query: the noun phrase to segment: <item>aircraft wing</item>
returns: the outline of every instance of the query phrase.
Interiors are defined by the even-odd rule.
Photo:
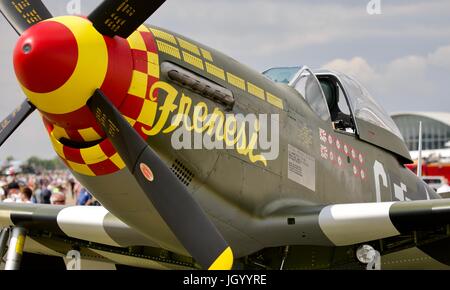
[[[450,199],[437,199],[418,201],[347,204],[338,204],[322,206],[292,208],[284,212],[284,225],[269,229],[270,224],[266,224],[262,227],[278,236],[290,237],[291,244],[346,247],[363,244],[370,244],[376,247],[384,258],[388,268],[395,266],[389,262],[397,263],[401,261],[407,265],[418,259],[424,259],[432,264],[432,267],[450,266]],[[286,225],[286,215],[295,218],[295,224]],[[298,239],[298,233],[302,233],[302,239]],[[411,260],[406,261],[405,257]],[[396,256],[397,252],[401,256]]]
[[[318,205],[305,205],[284,203],[282,207],[271,207],[271,211],[264,212],[264,218],[253,219],[248,236],[260,242],[260,248],[275,247],[286,245],[344,246],[348,246],[385,239],[409,237],[414,236],[414,232],[424,234],[438,235],[443,238],[450,238],[448,227],[450,223],[450,199],[429,200],[398,202],[365,203]]]
[[[365,203],[355,204],[342,204],[330,205],[322,208],[318,214],[318,222],[321,229],[327,238],[337,246],[349,245],[354,244],[391,237],[414,231],[421,231],[432,230],[450,224],[450,199],[438,199],[434,200],[399,202]]]
[[[85,259],[123,265],[156,269],[193,269],[199,267],[191,258],[178,255],[164,250],[156,243],[122,222],[102,207],[85,207],[75,206],[69,207],[26,204],[0,203],[0,227],[23,226],[28,230],[25,246],[25,252],[63,257],[72,249],[78,249]],[[262,247],[270,247],[301,244],[331,246],[344,246],[397,237],[414,232],[422,233],[442,228],[450,224],[450,199],[419,201],[346,204],[339,204],[318,206],[294,207],[270,214],[266,219],[258,219],[248,234],[261,242]],[[450,246],[448,238],[441,240],[447,250]],[[296,219],[294,224],[286,224],[286,217]],[[305,234],[305,242],[299,241],[299,232]],[[436,249],[434,242],[429,245]],[[272,234],[266,235],[269,230]],[[235,245],[236,250],[240,247]]]
[[[65,258],[68,252],[74,249],[80,251],[82,259],[99,262],[157,269],[191,269],[195,267],[193,260],[188,257],[178,257],[173,253],[169,253],[174,259],[164,258],[162,254],[169,255],[158,244],[138,232],[121,221],[101,206],[62,206],[10,203],[0,203],[0,229],[13,226],[20,226],[27,229],[24,252],[54,256]],[[185,263],[178,261],[183,259]]]

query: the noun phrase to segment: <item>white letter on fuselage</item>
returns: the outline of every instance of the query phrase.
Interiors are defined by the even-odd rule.
[[[374,170],[375,187],[376,191],[376,202],[381,202],[381,194],[380,177],[381,177],[383,184],[384,187],[388,187],[387,180],[387,176],[383,166],[380,162],[376,160],[374,164],[373,170]]]

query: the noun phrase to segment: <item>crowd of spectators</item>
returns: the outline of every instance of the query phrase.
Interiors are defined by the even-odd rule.
[[[100,205],[87,190],[73,177],[69,171],[63,170],[56,170],[54,171],[48,171],[36,174],[19,174],[4,176],[0,176],[0,202],[32,203],[39,204],[68,205]]]

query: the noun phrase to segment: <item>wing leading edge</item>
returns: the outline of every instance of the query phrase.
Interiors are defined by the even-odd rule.
[[[395,236],[412,231],[420,231],[431,230],[437,227],[450,224],[450,199],[441,199],[437,200],[398,202],[367,203],[355,204],[340,204],[327,206],[320,210],[318,216],[318,220],[320,227],[329,240],[337,246],[351,245]]]
[[[110,213],[104,207],[94,206],[71,206],[67,207],[61,206],[9,203],[0,203],[0,228],[19,226],[25,228],[28,232],[25,242],[24,251],[35,254],[41,254],[51,256],[65,257],[70,250],[76,249],[80,250],[82,261],[86,260],[154,269],[192,269],[197,267],[192,258],[170,253],[155,242],[127,225]]]
[[[111,214],[103,207],[90,207],[76,206],[68,207],[44,205],[23,204],[9,203],[0,203],[0,227],[21,226],[30,231],[44,231],[59,235],[68,237],[116,247],[122,247],[135,246],[139,245],[144,246],[158,247],[158,245],[135,230],[131,228]]]

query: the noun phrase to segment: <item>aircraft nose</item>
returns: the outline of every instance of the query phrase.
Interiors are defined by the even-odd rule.
[[[23,33],[17,42],[14,51],[13,60],[15,72],[22,89],[28,98],[48,120],[63,127],[75,125],[80,129],[85,129],[89,124],[85,122],[81,123],[67,114],[74,114],[82,110],[87,111],[86,103],[96,89],[101,87],[107,74],[108,66],[108,49],[104,37],[96,31],[91,22],[83,17],[73,16],[61,16],[37,23]]]
[[[18,41],[14,50],[13,62],[16,75],[22,86],[29,91],[36,93],[48,93],[56,90],[64,85],[70,78],[76,68],[78,56],[78,50],[77,41],[72,31],[63,24],[58,22],[50,21],[45,21],[33,26],[22,34]]]

